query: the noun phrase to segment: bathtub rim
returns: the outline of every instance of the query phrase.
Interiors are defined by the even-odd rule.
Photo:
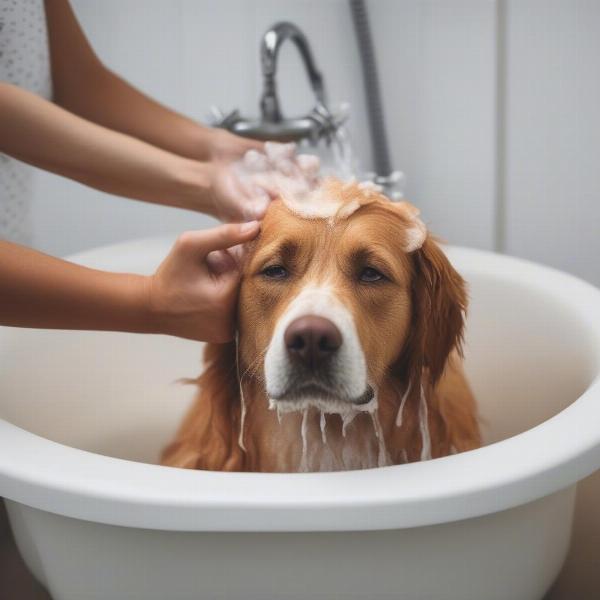
[[[171,530],[198,531],[335,531],[390,529],[431,525],[493,513],[538,499],[573,484],[600,467],[600,427],[595,426],[600,416],[600,379],[598,375],[581,396],[557,415],[525,432],[477,450],[431,461],[362,471],[296,474],[218,473],[170,468],[103,456],[47,440],[0,419],[0,494],[14,501],[66,516],[114,525]],[[495,276],[541,290],[569,303],[571,310],[585,326],[593,343],[595,372],[600,371],[600,290],[576,278],[556,270],[519,259],[467,248],[448,248],[448,255],[461,271]],[[118,259],[124,255],[130,258],[135,251],[158,257],[167,253],[168,241],[153,239],[108,246],[76,255],[72,259],[92,266],[119,269]],[[577,436],[564,437],[564,431],[577,431]]]

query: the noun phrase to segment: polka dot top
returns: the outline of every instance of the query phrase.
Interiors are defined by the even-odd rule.
[[[47,99],[51,98],[52,90],[47,33],[43,0],[0,0],[0,80],[22,87]],[[30,205],[33,192],[32,180],[33,170],[30,166],[0,153],[0,238],[30,245],[32,236]]]

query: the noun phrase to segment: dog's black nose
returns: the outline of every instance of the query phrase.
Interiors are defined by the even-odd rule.
[[[307,315],[296,319],[289,324],[284,335],[284,341],[290,358],[304,363],[308,367],[313,368],[318,366],[333,355],[340,347],[342,343],[342,336],[335,324],[325,318],[314,315]]]

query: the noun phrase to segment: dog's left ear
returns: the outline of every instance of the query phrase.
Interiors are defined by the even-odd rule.
[[[408,202],[404,201],[396,203],[390,202],[387,206],[388,210],[392,210],[401,220],[403,224],[403,250],[407,253],[411,253],[422,247],[427,237],[427,229],[424,223],[419,217],[420,211],[414,206]]]
[[[404,232],[404,250],[410,257],[413,269],[412,280],[412,321],[411,330],[402,358],[405,374],[411,382],[411,388],[418,389],[423,371],[427,373],[433,385],[443,373],[449,355],[455,349],[461,352],[462,339],[467,301],[466,283],[452,266],[419,217],[419,210],[407,202],[390,203],[389,207],[401,218]]]
[[[455,349],[462,353],[462,341],[467,301],[466,285],[463,279],[452,266],[443,252],[433,239],[427,236],[421,247],[413,253],[414,276],[413,283],[413,303],[414,317],[421,328],[423,362],[428,371],[431,382],[435,383],[442,374],[450,353]]]

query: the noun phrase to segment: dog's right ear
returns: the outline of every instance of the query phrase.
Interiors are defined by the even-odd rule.
[[[173,441],[164,450],[161,457],[161,464],[175,467],[221,471],[243,471],[245,456],[238,444],[238,436],[241,415],[240,408],[239,387],[236,375],[236,350],[235,341],[224,344],[207,344],[204,353],[205,370],[197,380],[200,390],[198,397],[185,418]]]

